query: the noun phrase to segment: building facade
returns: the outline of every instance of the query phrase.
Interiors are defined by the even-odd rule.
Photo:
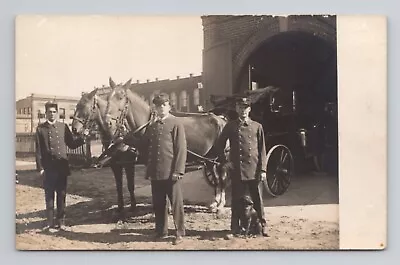
[[[172,108],[174,111],[191,112],[197,112],[202,111],[206,100],[205,100],[202,82],[202,76],[195,76],[191,75],[188,77],[180,78],[178,75],[176,79],[156,80],[152,81],[148,80],[144,83],[140,83],[138,80],[132,84],[131,89],[138,94],[150,105],[154,97],[158,93],[163,92],[169,94]],[[45,121],[45,103],[49,101],[54,101],[58,103],[59,113],[59,120],[71,126],[76,106],[80,97],[55,96],[49,95],[31,94],[31,95],[16,102],[16,133],[26,133],[35,132],[36,128],[38,124]],[[104,94],[110,92],[111,88],[104,86],[98,90],[98,94]]]
[[[37,125],[45,121],[45,103],[49,101],[53,101],[58,103],[59,115],[59,120],[71,126],[76,105],[80,98],[76,97],[56,96],[48,95],[32,94],[27,97],[16,102],[16,133],[28,133],[35,132]]]
[[[203,110],[206,101],[202,83],[202,75],[196,76],[190,74],[189,77],[182,78],[179,76],[175,79],[158,80],[157,78],[153,81],[148,80],[144,83],[142,83],[138,80],[131,85],[131,90],[139,95],[150,105],[152,105],[152,101],[155,95],[162,92],[167,93],[170,97],[170,103],[173,111],[188,112],[199,112]],[[110,92],[110,87],[106,87],[104,86],[98,90],[98,94],[105,94]]]
[[[306,98],[314,94],[321,94],[328,101],[334,101],[337,93],[336,44],[336,16],[319,15],[315,16],[298,15],[286,16],[275,16],[259,15],[251,16],[211,15],[202,17],[204,42],[203,55],[203,84],[206,89],[207,107],[211,106],[210,95],[228,95],[267,86],[274,86],[283,89],[290,96],[294,90],[301,97]]]

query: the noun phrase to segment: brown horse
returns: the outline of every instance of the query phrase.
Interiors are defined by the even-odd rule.
[[[108,134],[115,135],[119,135],[122,126],[128,131],[136,131],[139,138],[144,134],[145,129],[138,131],[136,130],[148,123],[151,116],[151,107],[138,95],[130,90],[130,80],[123,85],[116,85],[110,77],[109,83],[112,90],[108,97],[108,102],[105,119],[108,129]],[[222,130],[226,123],[226,120],[212,113],[199,114],[181,113],[172,113],[181,121],[184,126],[186,135],[188,153],[188,163],[199,158],[198,156],[205,157],[206,161],[215,161],[217,157],[216,143]],[[218,176],[217,170],[212,171],[218,180],[218,184],[215,191],[215,200],[210,206],[214,210],[224,206],[226,201],[225,199],[226,179]],[[139,151],[148,149],[138,144]],[[140,141],[135,142],[140,144]]]
[[[91,127],[91,125],[97,124],[100,134],[103,148],[108,148],[112,139],[112,135],[110,135],[104,121],[107,105],[107,94],[99,96],[97,94],[97,88],[91,92],[83,95],[77,104],[72,125],[72,131],[76,134],[80,134],[87,128]],[[131,204],[130,208],[133,212],[136,207],[136,201],[134,191],[134,182],[136,153],[131,149],[126,148],[116,151],[110,161],[110,166],[113,172],[116,184],[117,191],[118,205],[117,211],[119,220],[124,218],[124,205],[122,185],[123,168],[127,179],[128,188],[130,195]]]

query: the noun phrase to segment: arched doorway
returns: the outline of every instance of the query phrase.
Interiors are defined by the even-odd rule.
[[[270,86],[279,87],[279,103],[282,107],[279,114],[275,113],[263,116],[264,127],[269,135],[282,135],[286,132],[291,135],[281,137],[275,144],[282,143],[290,147],[298,158],[305,157],[313,157],[314,153],[320,152],[330,145],[331,151],[330,158],[322,162],[330,167],[329,171],[337,171],[337,112],[331,112],[336,110],[337,102],[337,58],[336,45],[314,34],[303,31],[288,31],[277,33],[267,38],[252,50],[248,51],[248,56],[243,62],[241,69],[239,69],[233,85],[233,93],[240,93],[248,90]],[[306,129],[309,141],[306,150],[300,149],[295,141],[299,140],[296,134],[301,129]],[[266,101],[257,106],[266,109],[267,114],[270,102]]]
[[[261,45],[250,54],[241,70],[234,87],[234,94],[249,89],[249,80],[258,84],[258,87],[275,86],[288,91],[289,95],[295,89],[298,99],[298,108],[300,112],[306,111],[310,107],[314,108],[316,104],[323,104],[323,102],[337,102],[337,78],[336,47],[331,46],[327,41],[306,32],[294,31],[281,33],[273,36],[264,41]]]

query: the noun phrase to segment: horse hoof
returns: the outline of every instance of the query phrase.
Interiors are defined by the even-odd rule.
[[[136,205],[132,206],[134,205],[130,206],[129,210],[131,211],[129,212],[133,212],[132,213],[136,211],[137,208]]]
[[[209,211],[212,213],[217,213],[218,209],[219,208],[213,207],[215,208],[209,208]]]
[[[208,208],[209,208],[209,210],[213,212],[214,210],[215,212],[218,206],[218,203],[216,202],[212,202],[214,203],[210,204]]]

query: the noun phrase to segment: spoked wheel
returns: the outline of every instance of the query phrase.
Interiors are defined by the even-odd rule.
[[[294,170],[294,164],[292,155],[290,151],[286,146],[282,145],[274,145],[269,151],[267,155],[267,169],[266,167],[267,175],[267,179],[264,183],[265,188],[270,195],[274,197],[281,195],[286,192],[291,182]]]

